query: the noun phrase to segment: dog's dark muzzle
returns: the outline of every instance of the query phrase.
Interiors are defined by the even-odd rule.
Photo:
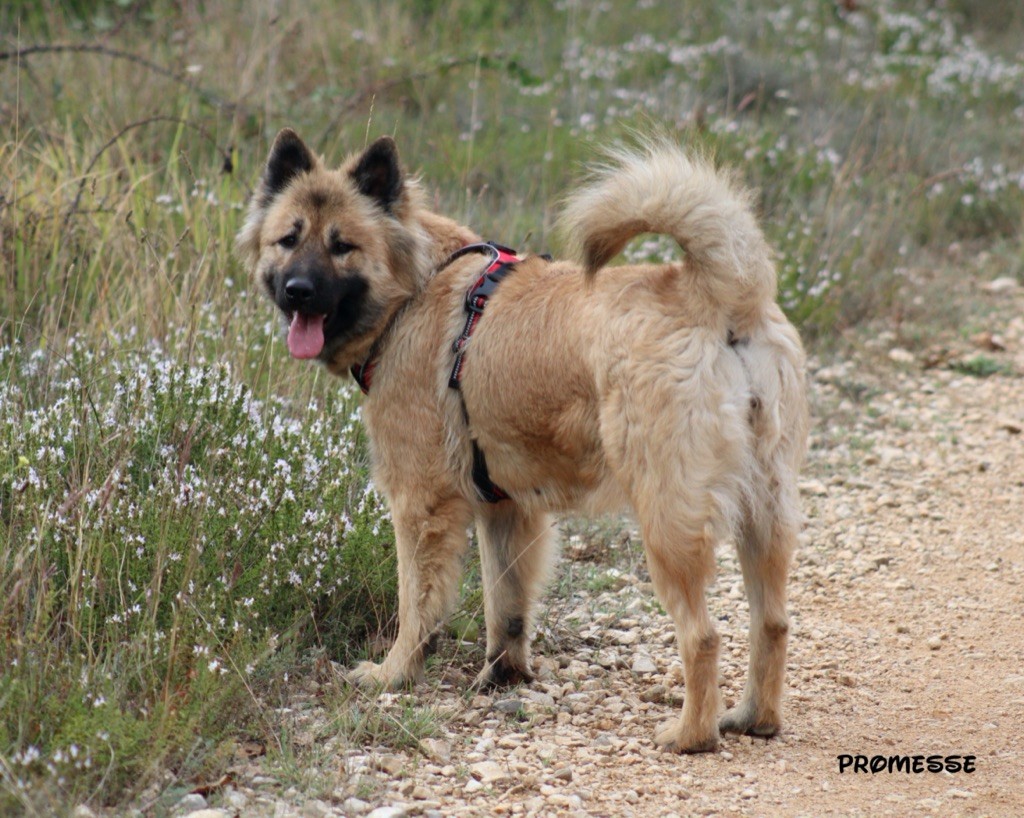
[[[302,311],[308,307],[315,298],[317,287],[310,277],[297,275],[285,280],[283,288],[284,292],[284,307],[290,311]]]
[[[336,299],[334,276],[317,259],[298,259],[277,274],[274,299],[281,310],[288,314],[296,313],[311,314],[328,314],[334,310]]]
[[[285,268],[271,271],[265,280],[267,288],[274,302],[291,325],[296,316],[324,316],[323,328],[325,345],[328,354],[334,346],[374,325],[379,317],[379,309],[371,304],[369,297],[369,285],[366,279],[355,270],[337,272],[314,260],[297,259]]]

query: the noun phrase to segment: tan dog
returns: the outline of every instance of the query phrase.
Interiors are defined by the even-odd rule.
[[[797,474],[804,455],[808,423],[803,377],[804,358],[798,335],[775,304],[776,276],[771,253],[750,209],[748,195],[729,178],[662,141],[615,154],[568,202],[563,220],[583,265],[531,257],[517,263],[497,288],[466,347],[461,391],[449,387],[454,343],[466,323],[465,296],[488,263],[479,251],[449,256],[478,238],[472,231],[426,209],[416,183],[404,175],[393,140],[384,137],[337,169],[328,169],[290,129],[278,135],[238,239],[239,251],[288,321],[288,345],[294,357],[317,359],[338,375],[369,360],[375,368],[363,414],[371,437],[375,479],[391,501],[399,568],[399,633],[383,664],[363,663],[353,673],[358,682],[397,686],[421,676],[427,644],[454,601],[470,523],[476,522],[485,590],[487,662],[477,681],[490,684],[530,680],[530,614],[552,560],[552,511],[632,508],[638,518],[654,588],[676,626],[687,688],[682,716],[659,731],[655,741],[678,752],[714,750],[721,730],[769,736],[778,732],[788,629],[784,587],[799,524]],[[704,600],[717,542],[736,538],[751,610],[749,678],[741,701],[719,720],[718,637]],[[683,263],[602,268],[640,233],[668,233],[685,250]],[[509,499],[484,503],[473,480],[474,455]]]

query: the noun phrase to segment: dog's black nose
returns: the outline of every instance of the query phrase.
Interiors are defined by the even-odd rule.
[[[313,282],[309,279],[301,276],[297,276],[290,279],[286,282],[284,287],[285,293],[290,303],[294,306],[302,306],[311,300],[315,292],[315,288]]]

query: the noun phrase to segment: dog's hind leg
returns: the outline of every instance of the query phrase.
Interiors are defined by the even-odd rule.
[[[722,717],[719,727],[723,732],[742,733],[766,737],[774,736],[781,728],[781,708],[787,648],[788,620],[786,609],[786,583],[790,563],[797,536],[796,513],[780,514],[774,500],[769,502],[768,519],[759,519],[748,513],[741,528],[738,549],[750,610],[750,655],[747,681],[741,700]]]
[[[729,387],[744,380],[738,359],[717,355],[722,345],[692,335],[681,340],[671,366],[636,368],[636,375],[618,391],[610,391],[602,411],[602,435],[610,463],[631,500],[640,523],[648,565],[659,600],[674,622],[684,671],[685,695],[681,716],[655,733],[656,743],[672,751],[690,753],[713,751],[719,744],[719,714],[718,659],[720,639],[708,611],[705,593],[715,569],[714,548],[729,532],[739,512],[745,474],[743,466],[749,440],[743,391]],[[660,345],[671,351],[668,340]]]
[[[642,520],[643,535],[651,577],[658,597],[674,621],[684,670],[685,696],[681,717],[656,732],[655,742],[671,751],[689,753],[711,751],[717,748],[719,737],[717,722],[719,706],[718,671],[719,636],[710,617],[706,602],[705,589],[714,571],[714,540],[712,536],[695,536],[665,528],[656,523]]]
[[[481,559],[487,639],[486,663],[475,683],[481,687],[509,685],[531,681],[529,647],[533,604],[547,576],[553,550],[553,525],[548,515],[541,513],[528,515],[511,501],[505,501],[486,508],[478,514],[477,525]]]
[[[394,644],[382,664],[363,662],[351,671],[350,680],[365,686],[382,685],[394,688],[416,680],[421,676],[431,637],[453,604],[462,567],[462,557],[468,545],[467,530],[473,514],[469,505],[462,497],[423,503],[404,502],[399,497],[392,504],[398,562],[399,600],[399,630]]]

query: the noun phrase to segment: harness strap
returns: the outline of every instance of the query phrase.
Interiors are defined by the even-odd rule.
[[[466,245],[452,253],[436,270],[440,271],[462,256],[474,252],[483,252],[492,257],[485,272],[471,290],[471,294],[488,275],[519,260],[514,251],[493,241]],[[493,292],[498,282],[507,274],[508,270],[502,270],[493,280],[492,284],[481,291],[472,325],[467,320],[467,327],[457,343],[461,342],[461,346],[455,350],[458,354],[453,372],[454,384],[450,378],[450,387],[458,389],[458,380],[461,375],[462,356],[461,351],[472,332],[487,299]],[[377,363],[377,351],[376,346],[362,363],[351,365],[350,372],[364,395],[368,395]],[[471,295],[467,294],[467,310],[470,310],[469,303]]]
[[[369,393],[373,373],[377,364],[376,356],[372,356],[360,364],[355,364],[351,367],[350,372],[364,395],[368,395]]]
[[[455,358],[449,380],[449,387],[459,392],[464,417],[469,426],[468,412],[460,387],[467,344],[478,324],[488,300],[519,259],[512,250],[492,242],[465,246],[451,257],[446,264],[458,257],[469,252],[482,252],[490,256],[490,261],[484,272],[467,293],[465,304],[467,319],[462,332],[452,345]],[[508,494],[491,480],[483,452],[476,440],[471,438],[472,452],[472,480],[481,500],[493,504],[509,499]]]
[[[465,353],[468,342],[479,321],[487,301],[497,288],[502,279],[511,272],[513,265],[520,260],[513,250],[493,242],[466,245],[455,252],[437,269],[443,269],[459,258],[469,253],[478,252],[488,255],[489,259],[486,269],[467,293],[464,306],[467,313],[467,319],[463,330],[452,346],[455,357],[449,381],[449,387],[458,391],[465,421],[469,425],[468,412],[460,388]],[[507,494],[490,479],[485,456],[475,439],[471,439],[472,451],[472,479],[480,499],[489,503],[497,503],[509,499]],[[369,394],[373,374],[377,364],[377,350],[373,350],[364,362],[352,366],[350,372],[364,394]]]
[[[471,475],[474,486],[481,500],[488,503],[493,504],[509,499],[508,494],[491,480],[483,451],[475,439],[471,439],[473,463]]]
[[[484,272],[467,293],[465,304],[467,319],[463,330],[452,346],[455,357],[449,381],[449,388],[459,389],[462,373],[465,352],[469,339],[477,325],[489,298],[493,295],[502,279],[510,273],[514,264],[520,260],[512,250],[492,243],[467,246],[458,251],[457,256],[469,251],[486,252],[491,256],[491,260]]]

